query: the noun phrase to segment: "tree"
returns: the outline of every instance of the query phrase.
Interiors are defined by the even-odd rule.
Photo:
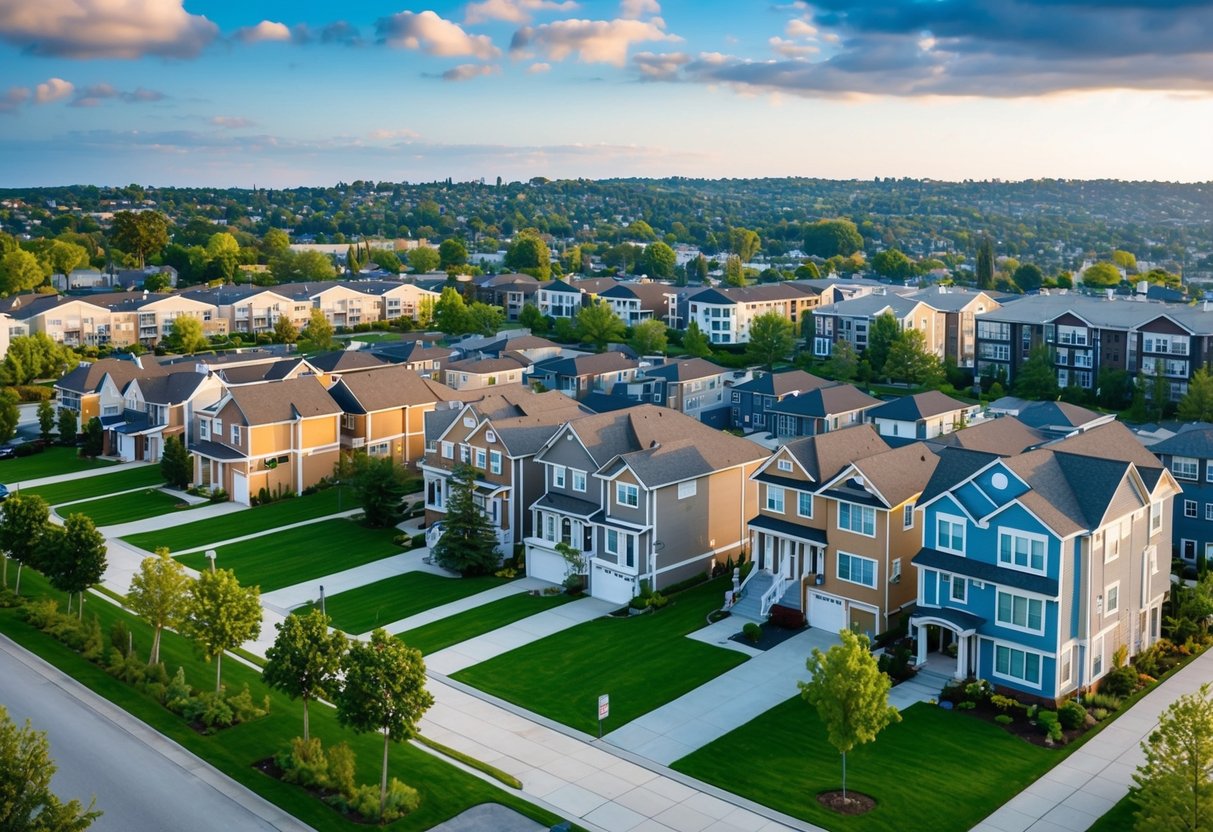
[[[506,267],[522,273],[529,274],[541,280],[549,279],[551,272],[551,260],[549,248],[535,229],[526,229],[518,234],[507,249],[503,262]]]
[[[1052,360],[1052,355],[1048,347],[1042,345],[1033,348],[1029,353],[1029,357],[1021,366],[1016,374],[1012,388],[1015,395],[1025,399],[1048,400],[1055,400],[1060,393]]]
[[[330,258],[318,251],[304,251],[293,257],[292,278],[305,281],[312,281],[327,280],[336,276],[336,270]]]
[[[739,257],[742,263],[750,263],[761,247],[761,241],[757,232],[741,227],[736,227],[729,230],[729,248],[732,253]]]
[[[9,558],[18,561],[18,568],[15,592],[19,595],[21,566],[34,562],[43,536],[49,526],[49,507],[43,498],[34,494],[23,494],[19,492],[9,497],[4,504],[4,509],[0,514],[0,547],[6,554],[4,565],[3,583],[7,588],[7,566]]]
[[[338,464],[335,474],[337,480],[351,485],[364,512],[366,524],[376,528],[386,528],[399,522],[401,501],[405,493],[408,480],[407,471],[390,457],[371,457],[363,451],[345,456]]]
[[[886,312],[877,317],[870,326],[867,345],[864,352],[864,356],[869,363],[875,376],[882,379],[885,375],[885,364],[893,345],[901,338],[902,330],[900,323],[891,313]]]
[[[872,257],[872,268],[878,274],[893,280],[905,280],[915,274],[915,267],[913,261],[902,252],[894,247],[880,252]]]
[[[163,214],[153,211],[132,212],[125,211],[114,214],[110,235],[112,242],[121,250],[135,257],[139,267],[143,267],[147,256],[163,249],[168,243],[168,220]]]
[[[277,343],[292,344],[298,340],[299,334],[298,330],[291,319],[285,315],[279,315],[273,326],[274,339]]]
[[[438,248],[440,269],[463,266],[468,262],[468,250],[462,241],[454,238],[450,238],[442,242]]]
[[[618,341],[623,338],[626,328],[623,322],[607,302],[599,298],[581,308],[577,315],[577,327],[578,337],[581,342],[592,344],[600,351],[611,341]]]
[[[262,248],[268,256],[273,256],[289,250],[290,244],[290,240],[288,235],[284,230],[277,228],[271,228],[264,235],[261,242]]]
[[[976,276],[977,287],[981,289],[992,289],[994,286],[995,256],[993,242],[989,235],[983,235],[977,253]]]
[[[1187,393],[1181,398],[1178,404],[1178,418],[1183,421],[1213,421],[1213,378],[1206,367],[1200,367],[1193,375],[1189,384]]]
[[[655,319],[648,319],[633,326],[632,347],[641,355],[647,355],[664,354],[668,343],[667,327],[662,321]]]
[[[816,279],[820,278],[820,271],[817,265],[812,260],[807,260],[797,267],[794,273],[794,278],[798,280],[807,279]]]
[[[49,744],[45,732],[35,731],[27,720],[23,727],[18,727],[9,716],[4,706],[0,704],[0,828],[9,832],[84,832],[102,813],[94,809],[95,801],[86,809],[76,799],[64,804],[51,790],[51,781],[57,769],[49,755]]]
[[[649,243],[644,252],[643,259],[644,269],[649,276],[658,279],[669,279],[674,276],[676,261],[676,254],[670,246],[662,242]]]
[[[1116,287],[1122,282],[1121,273],[1114,264],[1104,261],[1093,264],[1082,273],[1082,281],[1087,287],[1099,288]]]
[[[795,347],[795,339],[791,322],[779,312],[774,310],[754,317],[750,323],[750,335],[746,353],[756,362],[770,368],[777,362],[786,359]]]
[[[498,542],[495,531],[486,514],[474,501],[476,470],[468,464],[459,464],[452,471],[446,516],[442,522],[442,533],[432,551],[433,560],[443,567],[467,576],[490,573],[497,568],[501,558],[497,550]]]
[[[1123,250],[1114,250],[1111,257],[1112,263],[1128,272],[1132,273],[1138,271],[1137,258],[1133,253]]]
[[[933,385],[941,383],[944,378],[944,369],[940,359],[926,349],[924,334],[919,330],[905,330],[892,345],[885,363],[884,372],[890,378],[920,385]]]
[[[172,435],[165,439],[160,465],[161,473],[166,483],[173,488],[183,489],[189,486],[193,478],[193,457],[188,451],[180,437]]]
[[[171,285],[170,276],[166,273],[160,272],[146,276],[143,283],[143,288],[150,292],[160,292],[169,289]]]
[[[825,365],[825,373],[828,377],[841,382],[849,382],[855,378],[859,368],[859,358],[858,354],[850,342],[844,339],[840,339],[834,343],[831,354]]]
[[[379,628],[372,632],[370,643],[354,642],[344,656],[341,665],[344,681],[336,698],[337,714],[340,723],[360,733],[381,732],[384,738],[383,757],[381,772],[380,816],[382,817],[388,789],[388,753],[391,741],[403,741],[413,736],[421,718],[434,702],[432,695],[426,690],[425,668],[421,653]]]
[[[534,304],[525,303],[517,318],[520,325],[529,329],[533,333],[544,333],[548,328],[549,324],[547,319]]]
[[[486,335],[493,335],[499,332],[505,321],[504,310],[500,307],[477,301],[466,307],[467,330]]]
[[[0,258],[0,288],[6,296],[28,291],[42,284],[48,274],[35,255],[22,249],[14,249]]]
[[[409,251],[408,256],[410,267],[417,273],[427,273],[436,270],[441,262],[441,256],[437,250],[429,246],[419,246]]]
[[[394,251],[380,248],[381,249],[373,249],[370,254],[370,261],[374,263],[384,270],[397,274],[401,272],[403,265],[400,258]]]
[[[330,349],[333,343],[334,328],[328,320],[323,310],[314,307],[311,311],[309,319],[302,332],[302,337],[313,345],[316,349],[323,350]]]
[[[1157,727],[1141,745],[1146,760],[1132,777],[1137,785],[1136,800],[1138,807],[1135,828],[1143,832],[1154,830],[1185,830],[1189,832],[1207,832],[1213,829],[1213,740],[1213,699],[1209,683],[1204,683],[1198,692],[1182,696],[1170,704],[1162,714]]]
[[[49,399],[43,399],[39,404],[37,412],[41,441],[49,443],[55,427],[55,410]]]
[[[742,261],[735,255],[730,255],[726,260],[724,268],[724,283],[730,286],[746,286],[746,281]]]
[[[8,350],[0,367],[0,378],[6,385],[24,385],[39,379],[57,377],[78,364],[78,358],[70,348],[55,342],[43,331],[29,336],[17,336],[11,339]]]
[[[451,335],[458,335],[467,332],[470,320],[466,304],[462,295],[452,286],[445,286],[434,306],[433,314],[435,326],[444,333]]]
[[[180,563],[171,557],[167,547],[156,548],[155,555],[142,559],[139,569],[132,577],[125,604],[136,614],[143,618],[153,630],[153,639],[149,657],[149,664],[158,664],[162,629],[166,627],[175,628],[180,626],[186,612],[191,580]]]
[[[683,347],[689,355],[696,357],[706,357],[711,355],[712,351],[708,337],[702,331],[696,321],[691,320],[683,336]]]
[[[68,288],[68,277],[72,271],[87,266],[90,260],[88,252],[83,246],[73,243],[60,240],[53,241],[46,252],[47,260],[54,273],[62,275],[64,279],[64,288]]]
[[[184,635],[194,640],[206,659],[216,661],[215,693],[221,692],[221,661],[224,651],[234,649],[258,635],[261,627],[262,615],[258,586],[242,587],[232,571],[224,569],[203,572],[189,587],[189,595],[181,628]]]
[[[79,614],[82,619],[83,592],[100,581],[107,564],[107,548],[104,536],[99,533],[90,517],[81,513],[73,513],[68,516],[62,528],[50,526],[41,542],[49,551],[40,560],[47,577],[56,588],[70,595],[74,593],[79,596]]]
[[[1043,285],[1044,279],[1043,271],[1036,264],[1027,263],[1020,265],[1014,272],[1011,278],[1021,291],[1028,292],[1038,290]]]
[[[98,417],[92,417],[85,427],[83,442],[80,452],[81,456],[88,458],[95,458],[101,455],[104,449],[104,429]]]
[[[200,320],[190,315],[181,315],[174,319],[168,340],[172,349],[183,354],[192,354],[204,350],[209,346],[209,342],[203,331],[202,324]]]
[[[309,701],[316,698],[332,698],[339,689],[338,676],[343,658],[348,648],[348,640],[343,632],[329,630],[331,619],[318,609],[312,609],[307,615],[293,614],[286,617],[277,627],[278,633],[272,646],[265,651],[266,662],[262,669],[262,679],[267,685],[283,693],[293,700],[301,699],[303,703],[303,738],[306,742],[310,737],[309,720]]]
[[[59,441],[66,445],[75,443],[78,435],[78,424],[76,412],[65,407],[60,409],[58,419],[58,423]]]
[[[879,732],[892,723],[902,721],[899,712],[887,703],[891,683],[889,677],[878,669],[877,661],[870,651],[866,637],[844,628],[839,634],[841,643],[832,647],[825,654],[815,647],[806,664],[811,680],[798,683],[802,698],[816,708],[821,722],[825,725],[829,742],[842,754],[842,793],[846,801],[846,754],[856,746],[873,741]]]
[[[863,248],[863,239],[853,221],[843,219],[822,220],[805,226],[804,251],[807,255],[828,258],[837,256],[848,257]]]
[[[15,394],[3,391],[0,395],[0,442],[6,442],[14,436],[20,418],[19,399]]]

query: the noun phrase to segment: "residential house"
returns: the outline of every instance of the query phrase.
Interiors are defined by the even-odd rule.
[[[1046,433],[1052,438],[1061,438],[1115,421],[1115,413],[1099,413],[1077,405],[1061,401],[1047,401],[1035,402],[1008,396],[992,402],[988,409],[991,414],[1003,414],[1015,416],[1022,422]]]
[[[811,436],[864,423],[866,412],[881,405],[881,401],[850,384],[834,384],[785,396],[768,407],[766,423],[772,434],[781,439]]]
[[[213,369],[228,387],[251,384],[258,384],[297,378],[303,376],[318,376],[317,372],[306,359],[299,357],[292,357],[258,362],[232,364],[223,364]]]
[[[1026,424],[1014,416],[1005,416],[989,419],[953,432],[939,435],[928,441],[937,448],[951,447],[1003,456],[1014,456],[1059,438]]]
[[[981,418],[981,406],[956,400],[938,391],[928,391],[923,393],[900,397],[867,411],[866,418],[875,425],[882,436],[909,440],[931,439],[963,427]]]
[[[378,343],[371,346],[371,353],[387,362],[401,364],[428,378],[441,379],[444,367],[450,362],[454,351],[447,347],[440,346],[428,341],[419,339],[411,341]]]
[[[104,429],[103,452],[124,461],[158,461],[163,455],[165,441],[173,435],[188,447],[192,439],[195,412],[216,402],[225,392],[225,386],[215,374],[182,367],[175,370],[170,367],[169,372],[144,375],[133,378],[122,390],[123,409],[121,415],[100,417]]]
[[[589,590],[592,596],[623,605],[639,592],[642,580],[656,591],[706,570],[730,557],[738,558],[746,546],[745,519],[755,511],[757,487],[749,477],[768,454],[761,446],[713,429],[672,409],[641,404],[633,408],[581,418],[561,427],[534,456],[544,468],[544,494],[532,504],[533,530],[526,540],[527,575],[558,583],[568,575],[568,564],[555,547],[564,542],[586,556]]]
[[[535,296],[539,310],[543,315],[554,318],[575,319],[583,304],[583,291],[560,279],[554,279],[540,284]]]
[[[1171,537],[1172,502],[1180,490],[1176,481],[1122,424],[1113,423],[1010,458],[958,449],[946,449],[918,503],[923,516],[922,550],[916,556],[918,599],[909,627],[918,644],[917,664],[931,662],[929,630],[938,630],[940,646],[956,644],[956,658],[937,659],[957,677],[989,680],[1000,692],[1051,703],[1095,686],[1112,667],[1114,654],[1123,647],[1131,658],[1159,638],[1163,603],[1171,586],[1166,550]]]
[[[639,370],[641,362],[620,351],[611,350],[602,353],[553,358],[535,363],[529,370],[529,379],[533,382],[539,382],[549,389],[556,389],[576,399],[590,392],[612,393],[616,385],[632,382]]]
[[[492,306],[498,306],[502,308],[508,321],[516,321],[527,302],[537,306],[536,295],[540,287],[540,282],[534,276],[517,273],[509,274],[487,275],[473,278],[476,299]]]
[[[715,427],[727,426],[729,401],[727,388],[740,376],[744,379],[748,374],[733,371],[702,358],[680,358],[649,364],[642,362],[635,377],[624,386],[615,385],[614,390],[617,394],[622,390],[626,396],[637,402],[647,402],[670,408],[704,421],[706,413],[720,417],[721,423]]]
[[[789,370],[780,372],[759,374],[750,380],[733,386],[729,392],[731,427],[747,432],[772,429],[770,410],[775,404],[790,396],[803,394],[836,383],[799,370]]]
[[[1206,423],[1191,423],[1181,427],[1175,435],[1148,446],[1177,481],[1183,493],[1174,499],[1171,548],[1170,557],[1181,559],[1186,566],[1196,566],[1202,554],[1207,563],[1213,563],[1213,425]]]
[[[326,388],[347,374],[388,366],[386,362],[368,351],[352,349],[325,352],[308,358],[307,362],[315,371]]]
[[[579,351],[571,351],[548,339],[528,334],[529,335],[509,335],[465,350],[465,354],[473,354],[481,358],[491,358],[512,357],[527,365],[553,358],[571,354],[576,355],[583,354]]]
[[[126,356],[81,363],[58,380],[55,385],[59,409],[75,412],[81,430],[92,418],[121,417],[124,407],[123,392],[135,378],[150,378],[171,372],[149,357]]]
[[[788,281],[782,283],[764,284],[742,287],[712,288],[682,293],[679,301],[686,304],[686,314],[680,314],[679,323],[688,326],[693,320],[713,344],[744,344],[749,342],[749,330],[752,320],[759,315],[775,312],[791,321],[798,333],[802,322],[821,302],[820,290],[807,281]]]
[[[444,374],[446,386],[455,390],[472,390],[500,384],[514,384],[522,382],[527,365],[514,358],[496,358],[476,359],[472,358],[454,362],[447,365]]]
[[[340,423],[343,411],[314,375],[279,381],[230,387],[217,403],[195,410],[195,438],[189,446],[195,461],[194,485],[224,489],[233,501],[247,505],[261,492],[299,494],[305,488],[332,474],[340,454]]]
[[[381,365],[377,367],[342,374],[328,389],[329,394],[342,409],[341,436],[342,449],[348,451],[361,450],[374,457],[389,457],[402,464],[415,465],[425,453],[425,414],[434,410],[438,403],[454,399],[457,395],[454,390],[422,377],[416,372],[401,365]]]
[[[682,329],[681,321],[678,315],[678,288],[668,284],[640,281],[638,282],[620,282],[600,293],[599,297],[609,305],[628,327],[646,320],[658,320],[675,329]]]

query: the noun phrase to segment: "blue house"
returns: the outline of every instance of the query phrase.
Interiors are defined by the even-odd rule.
[[[730,421],[732,427],[748,432],[759,430],[774,430],[775,424],[771,410],[775,404],[790,396],[837,384],[800,370],[789,370],[759,375],[749,381],[733,386],[730,395]]]
[[[1183,494],[1175,499],[1173,514],[1174,534],[1172,556],[1181,558],[1185,564],[1195,565],[1198,553],[1203,553],[1208,562],[1213,563],[1213,424],[1193,423],[1182,427],[1175,436],[1153,444],[1150,448],[1180,484]]]
[[[910,619],[911,634],[917,639],[917,664],[948,670],[956,679],[982,678],[1012,696],[1054,702],[1099,684],[1121,645],[1133,656],[1160,637],[1161,607],[1171,585],[1166,552],[1171,540],[1171,503],[1180,490],[1175,480],[1122,424],[1112,423],[1044,447],[1007,457],[950,447],[942,452],[940,462],[918,502],[924,514],[922,549],[912,562],[918,569],[918,604]],[[932,629],[938,629],[940,645],[956,644],[956,658],[929,655]]]

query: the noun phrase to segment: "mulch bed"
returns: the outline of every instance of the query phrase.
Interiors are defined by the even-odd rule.
[[[346,820],[363,825],[379,825],[377,819],[367,817],[355,812],[345,812],[330,800],[334,793],[329,791],[294,783],[291,783],[318,799]],[[269,757],[253,762],[253,768],[281,782],[288,782],[283,779],[284,771],[276,762],[274,757]]]
[[[853,791],[847,791],[844,799],[842,790],[835,790],[818,793],[817,800],[824,807],[839,814],[855,816],[864,814],[875,808],[876,800],[868,795]]]
[[[1065,741],[1058,743],[1049,743],[1046,734],[1039,725],[1031,723],[1023,709],[1012,708],[1005,712],[1015,718],[1010,725],[1003,725],[995,721],[995,717],[1004,713],[989,703],[984,703],[971,710],[956,709],[957,713],[967,714],[992,724],[1025,741],[1044,748],[1060,748],[1076,740],[1097,723],[1090,722],[1087,728],[1074,730],[1063,730]]]
[[[768,622],[761,625],[762,634],[758,642],[752,642],[742,631],[729,636],[729,640],[763,651],[767,650],[797,635],[808,628],[804,627],[792,629],[773,625]]]

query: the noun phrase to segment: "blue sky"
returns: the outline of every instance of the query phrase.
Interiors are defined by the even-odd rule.
[[[397,180],[606,176],[913,176],[945,179],[1042,177],[1213,180],[1213,42],[1213,4],[1192,0],[984,0],[760,2],[756,0],[613,0],[493,0],[428,4],[137,0],[0,0],[0,187],[78,183],[294,186],[360,179]]]

